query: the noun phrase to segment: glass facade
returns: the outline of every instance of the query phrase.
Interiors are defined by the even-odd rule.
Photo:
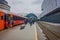
[[[41,20],[42,21],[51,22],[56,23],[60,23],[60,12],[56,12],[56,13],[46,16],[42,17]]]

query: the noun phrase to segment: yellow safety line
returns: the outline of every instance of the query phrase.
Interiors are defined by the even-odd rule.
[[[35,34],[36,40],[38,40],[38,36],[37,29],[35,26]]]

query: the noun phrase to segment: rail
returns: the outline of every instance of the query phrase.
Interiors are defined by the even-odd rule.
[[[47,38],[47,40],[60,40],[60,34],[59,29],[60,31],[60,26],[56,26],[49,24],[48,24],[44,22],[38,22],[38,24],[43,31]]]

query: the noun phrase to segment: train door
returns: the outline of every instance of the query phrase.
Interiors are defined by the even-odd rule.
[[[13,16],[14,15],[10,14],[10,27],[12,28],[14,24]]]
[[[10,28],[10,14],[8,14],[8,20],[7,18],[8,22],[8,28]]]
[[[0,11],[0,30],[3,30],[4,28],[4,23],[5,25],[4,20],[4,12]]]
[[[5,13],[5,29],[11,28],[10,27],[10,20],[9,15]]]
[[[5,13],[5,27],[6,29],[10,28],[10,15]]]
[[[12,28],[12,18],[13,18],[11,14],[5,14],[5,22],[6,20],[5,24],[6,24],[5,28],[7,29],[8,28]]]

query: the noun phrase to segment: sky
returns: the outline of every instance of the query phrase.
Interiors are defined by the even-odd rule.
[[[38,17],[42,11],[41,10],[41,5],[43,0],[5,0],[9,3],[7,4],[11,6],[11,12],[12,12],[17,15],[22,16],[24,16],[30,13],[33,13],[37,15]]]

